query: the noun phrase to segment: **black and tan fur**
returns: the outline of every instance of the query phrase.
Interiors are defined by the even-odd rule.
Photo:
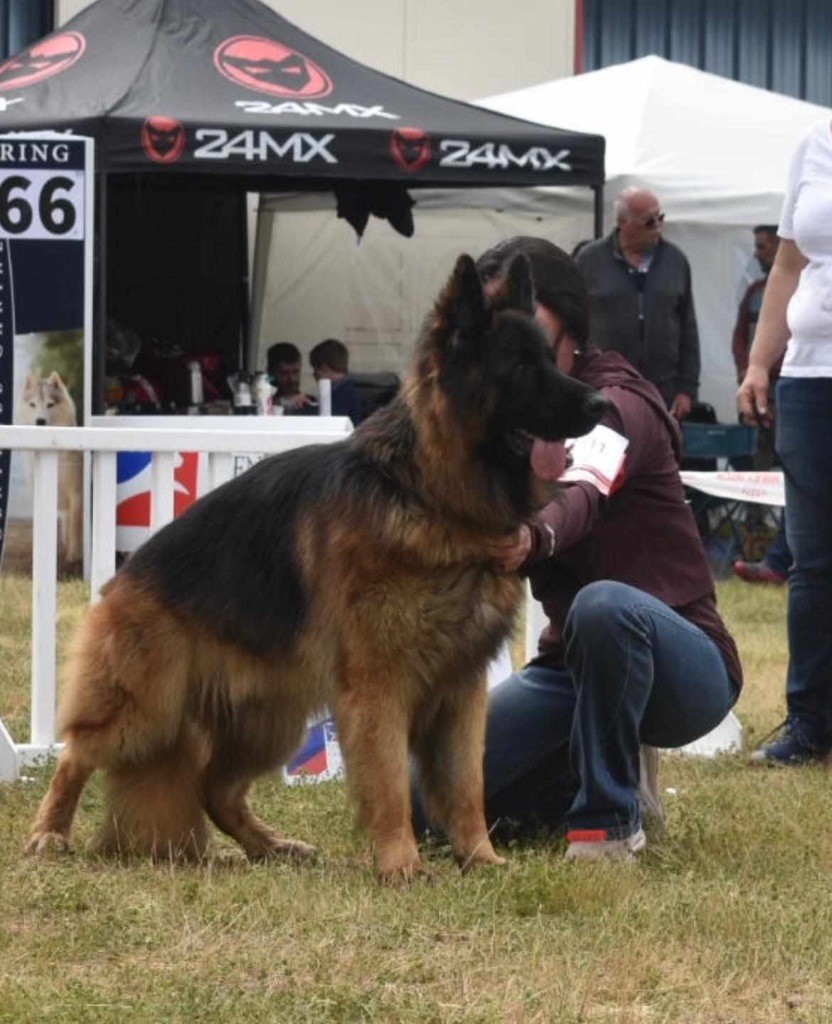
[[[107,773],[107,811],[96,846],[103,852],[202,857],[207,845],[207,819],[239,842],[249,857],[306,856],[312,848],[281,837],[252,813],[246,795],[254,778],[285,763],[301,742],[309,716],[329,705],[334,711],[352,793],[373,844],[378,873],[385,879],[409,878],[420,866],[410,819],[409,760],[417,758],[428,812],[446,829],[461,864],[498,863],[484,824],[481,777],[486,696],[485,667],[510,631],[522,590],[518,576],[496,573],[488,557],[497,541],[516,528],[550,492],[530,471],[531,435],[552,439],[586,432],[600,417],[604,402],[590,389],[558,373],[533,314],[532,283],[524,257],[511,263],[503,296],[487,309],[473,261],[462,256],[420,339],[414,370],[399,397],[341,443],[304,447],[266,460],[203,499],[148,541],[104,588],[102,601],[90,610],[77,640],[59,720],[66,745],[28,841],[29,852],[65,847],[79,795],[90,774],[99,767]]]

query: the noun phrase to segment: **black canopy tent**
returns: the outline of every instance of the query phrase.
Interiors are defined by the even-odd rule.
[[[224,331],[236,322],[238,352],[247,329],[244,193],[334,189],[343,215],[360,230],[370,211],[386,217],[403,234],[413,230],[406,190],[431,187],[548,186],[586,185],[595,191],[596,229],[600,232],[604,161],[604,138],[539,126],[430,93],[363,66],[295,27],[258,0],[99,0],[61,28],[0,65],[0,132],[54,129],[89,135],[96,139],[98,260],[94,408],[101,412],[105,328],[114,295],[166,312],[190,302],[184,282],[193,271],[194,249],[188,259],[172,250],[195,240],[210,250],[200,292],[212,300],[223,290]],[[169,269],[177,277],[166,288],[158,267]],[[180,224],[182,209],[197,212]],[[215,232],[200,239],[200,230]]]

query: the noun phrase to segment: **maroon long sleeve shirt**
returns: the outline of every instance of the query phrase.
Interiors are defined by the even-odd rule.
[[[732,679],[741,686],[742,671],[736,646],[717,610],[713,579],[693,517],[685,498],[678,468],[681,442],[679,430],[655,387],[638,374],[619,353],[594,349],[579,357],[572,375],[602,392],[612,403],[602,422],[629,440],[623,470],[609,499],[588,483],[571,483],[539,515],[532,529],[533,547],[526,565],[534,596],[542,603],[550,623],[541,635],[535,664],[563,665],[562,628],[577,590],[596,580],[613,580],[631,585],[664,602],[689,621],[700,627],[717,645]],[[551,530],[554,534],[554,555],[546,557],[551,546]]]

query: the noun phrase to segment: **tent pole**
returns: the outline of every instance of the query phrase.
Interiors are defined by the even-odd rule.
[[[249,294],[250,280],[249,276],[247,192],[244,187],[239,192],[239,207],[238,214],[240,226],[240,249],[242,256],[242,278],[240,286],[240,322],[241,328],[238,357],[240,368],[248,373],[253,373],[254,367],[250,365],[251,347],[250,330],[251,332]]]
[[[95,266],[93,287],[97,292],[94,303],[92,370],[91,407],[94,415],[104,414],[104,386],[106,367],[107,295],[107,173],[100,169],[97,175],[97,245],[95,249]]]
[[[603,234],[603,201],[604,185],[592,185],[593,190],[594,204],[594,238],[600,238]]]
[[[263,211],[262,192],[259,197],[256,221],[255,239],[251,291],[250,333],[248,358],[251,365],[256,365],[261,339],[267,273],[273,223],[272,214]]]

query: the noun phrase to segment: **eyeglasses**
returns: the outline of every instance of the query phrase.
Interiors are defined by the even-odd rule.
[[[642,226],[648,229],[651,229],[661,225],[665,219],[665,214],[662,212],[655,215],[650,216],[640,222]]]

